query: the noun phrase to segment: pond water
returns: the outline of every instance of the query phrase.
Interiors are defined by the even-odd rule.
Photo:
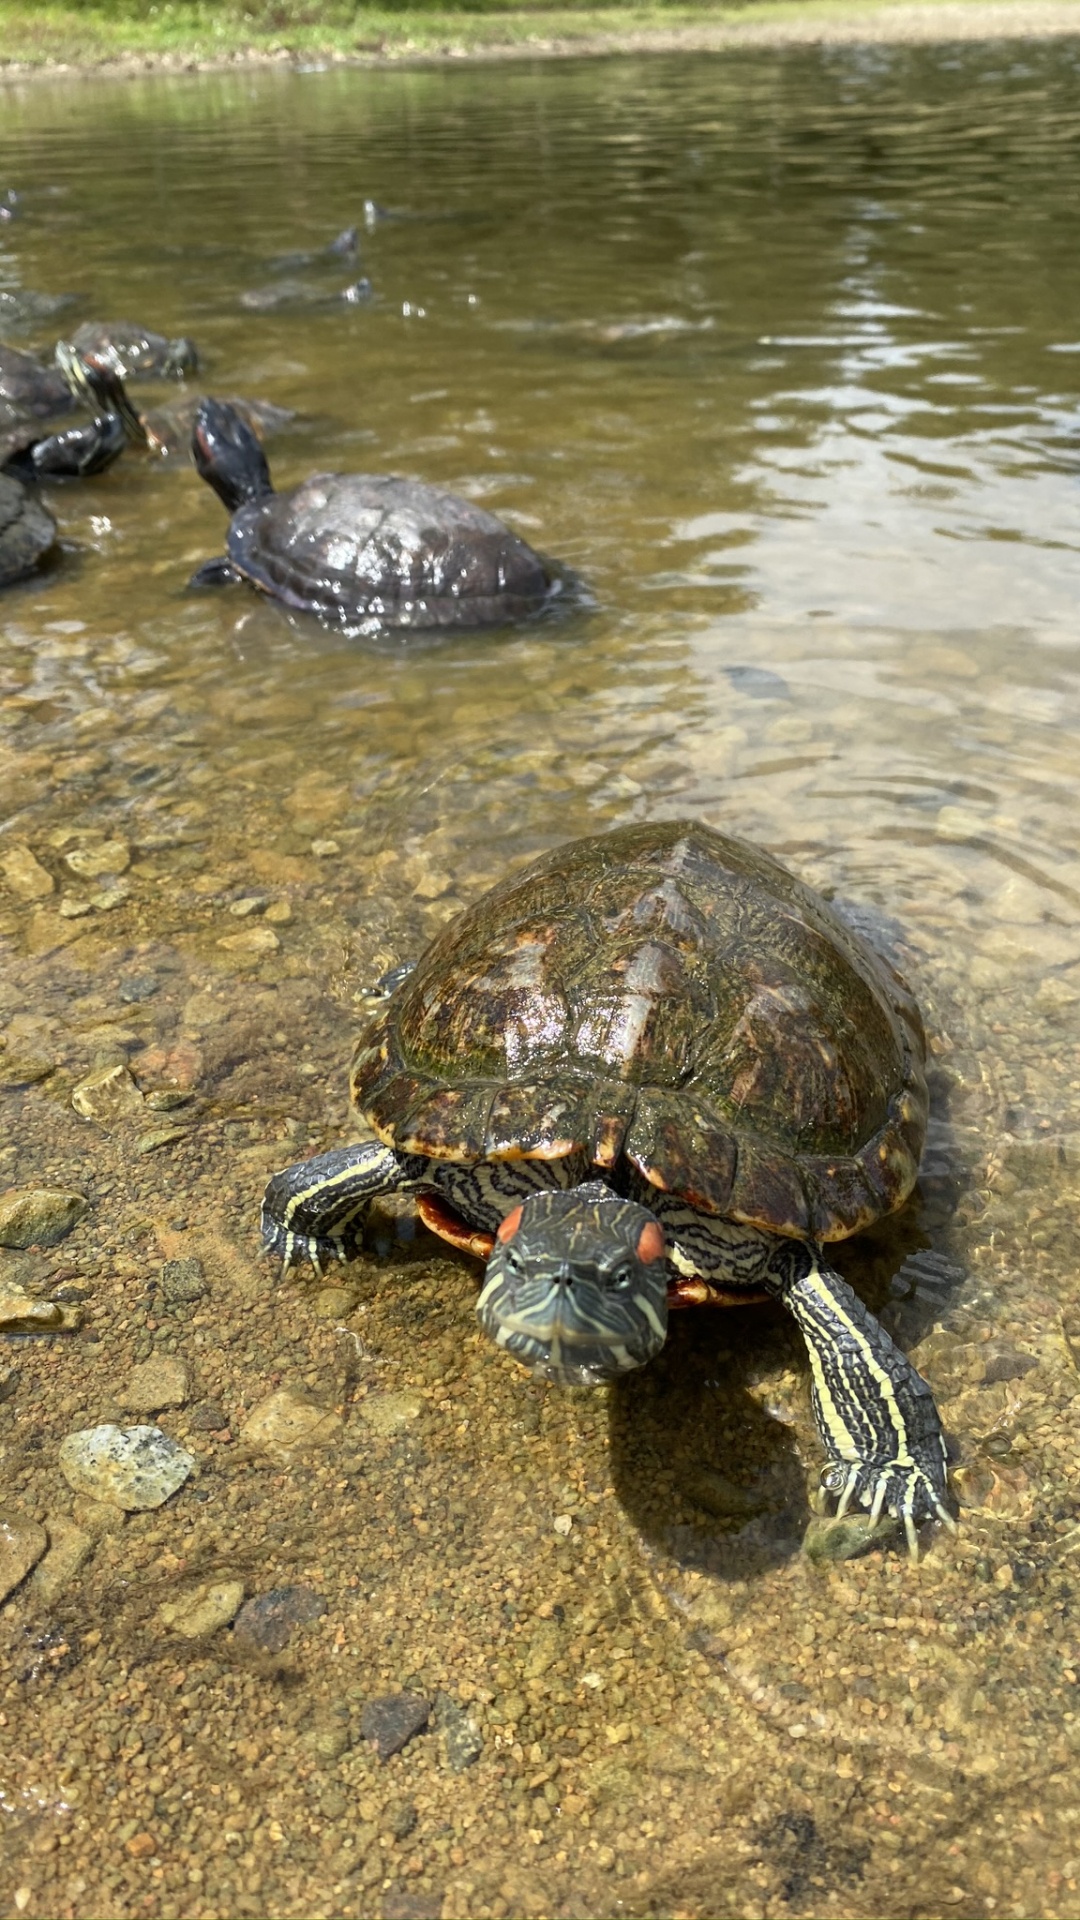
[[[240,588],[189,595],[187,576],[223,545],[224,512],[184,459],[129,454],[99,480],[49,491],[65,539],[62,563],[0,605],[0,1186],[74,1186],[91,1208],[62,1245],[0,1254],[0,1281],[62,1303],[73,1331],[10,1335],[0,1362],[0,1484],[11,1538],[49,1549],[1,1610],[0,1904],[28,1915],[694,1916],[1080,1914],[1077,1205],[1080,1198],[1080,777],[1076,637],[1080,591],[1080,44],[832,50],[388,72],[282,72],[7,87],[0,154],[23,217],[0,231],[0,286],[78,294],[70,319],[127,317],[198,341],[202,387],[296,410],[267,448],[279,484],[324,467],[409,472],[484,502],[582,580],[569,612],[513,631],[388,645],[330,634]],[[890,1229],[842,1249],[842,1266],[932,1381],[952,1441],[961,1532],[821,1569],[800,1551],[818,1461],[801,1343],[772,1311],[681,1315],[661,1359],[607,1394],[538,1387],[484,1341],[472,1314],[479,1269],[388,1205],[363,1259],[324,1282],[275,1279],[258,1257],[257,1203],[269,1169],[349,1137],[344,1070],[366,989],[511,867],[580,832],[684,814],[755,839],[863,918],[903,958],[931,1030],[933,1120],[919,1194]],[[198,1470],[164,1508],[128,1515],[69,1489],[57,1453],[74,1430],[152,1420],[190,1450]],[[371,1700],[406,1692],[433,1704],[428,1727],[383,1764],[368,1739]],[[291,1630],[223,1624],[245,1596],[290,1589]],[[305,1450],[247,1419],[276,1390],[310,1432]],[[361,261],[274,266],[360,222]],[[241,303],[285,274],[301,283],[292,303]],[[374,289],[366,307],[332,297],[362,270]],[[81,1081],[115,1068],[110,1092],[81,1096]]]

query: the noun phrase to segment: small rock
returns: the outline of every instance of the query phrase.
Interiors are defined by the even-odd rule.
[[[126,882],[114,882],[106,889],[91,896],[90,905],[101,912],[109,912],[124,905],[131,895],[131,888]]]
[[[378,1435],[385,1436],[400,1430],[415,1421],[423,1411],[424,1402],[420,1395],[410,1391],[374,1393],[360,1401],[355,1409],[358,1417]]]
[[[403,1692],[370,1700],[363,1708],[361,1719],[361,1734],[374,1748],[380,1760],[385,1762],[404,1747],[408,1741],[427,1726],[431,1704],[420,1694]]]
[[[280,947],[280,941],[272,927],[265,924],[259,924],[236,934],[225,936],[219,939],[217,943],[219,947],[231,952],[256,955],[276,950]]]
[[[900,1522],[894,1515],[884,1514],[872,1526],[867,1512],[850,1511],[843,1516],[819,1515],[812,1518],[804,1535],[803,1550],[814,1564],[825,1565],[850,1560],[893,1542],[900,1534]]]
[[[152,1152],[190,1137],[192,1129],[188,1125],[172,1123],[152,1128],[140,1135],[135,1142],[135,1151],[140,1154]]]
[[[14,1511],[7,1510],[0,1513],[0,1604],[10,1595],[42,1557],[48,1547],[48,1537],[43,1527]]]
[[[71,1583],[85,1565],[94,1549],[93,1535],[64,1515],[47,1515],[48,1550],[33,1573],[30,1585],[35,1596],[44,1604],[51,1605]]]
[[[273,1590],[246,1601],[237,1616],[234,1631],[234,1640],[265,1652],[278,1653],[284,1649],[296,1629],[323,1616],[327,1610],[326,1600],[312,1590],[301,1586],[292,1586]]]
[[[131,852],[127,843],[121,840],[107,840],[76,847],[64,856],[66,865],[81,878],[95,878],[124,872],[130,864]]]
[[[48,1055],[15,1047],[9,1047],[0,1052],[0,1087],[13,1089],[34,1084],[48,1077],[55,1069],[57,1062]]]
[[[155,1412],[184,1405],[190,1392],[190,1374],[187,1364],[177,1356],[162,1353],[153,1355],[135,1368],[120,1396],[120,1404],[126,1408],[141,1412]]]
[[[157,977],[151,973],[137,973],[124,977],[119,984],[119,999],[126,1004],[139,1004],[156,995],[160,984]]]
[[[89,900],[70,894],[64,896],[60,903],[58,911],[61,917],[65,919],[75,919],[88,916],[94,910]]]
[[[8,888],[19,898],[25,900],[35,900],[45,898],[55,891],[55,881],[26,845],[19,844],[12,847],[0,859],[0,868]]]
[[[318,1318],[328,1320],[339,1320],[348,1314],[356,1303],[356,1295],[347,1289],[338,1287],[327,1287],[319,1290],[315,1297],[314,1308]]]
[[[453,889],[454,883],[453,878],[448,872],[429,870],[422,874],[413,889],[414,897],[422,901],[436,900]]]
[[[146,1094],[145,1103],[148,1109],[157,1112],[172,1112],[190,1103],[192,1095],[177,1088],[155,1088]]]
[[[436,1693],[434,1705],[442,1738],[446,1762],[452,1771],[461,1772],[479,1758],[483,1748],[483,1740],[478,1726],[449,1694],[441,1691]]]
[[[33,1188],[10,1188],[0,1196],[0,1246],[24,1249],[33,1245],[52,1246],[64,1239],[87,1211],[88,1203],[85,1197],[76,1191]]]
[[[239,918],[245,918],[251,915],[265,911],[268,904],[268,896],[247,896],[231,903],[228,909],[230,915]]]
[[[266,909],[265,918],[276,925],[287,924],[292,920],[292,908],[289,899],[279,899]]]
[[[983,1384],[1007,1383],[1019,1379],[1039,1365],[1036,1356],[1019,1349],[1005,1345],[997,1345],[992,1347],[985,1360],[983,1371]]]
[[[189,1417],[192,1430],[202,1432],[218,1432],[229,1428],[229,1417],[219,1401],[208,1399],[196,1406]]]
[[[342,1757],[351,1744],[348,1726],[339,1720],[331,1720],[315,1727],[306,1737],[306,1743],[315,1757],[322,1761],[331,1763]]]
[[[21,1376],[21,1369],[14,1365],[0,1365],[0,1404],[12,1399],[16,1394]]]
[[[123,1429],[110,1423],[69,1435],[59,1446],[59,1463],[65,1479],[76,1493],[111,1502],[129,1512],[158,1508],[184,1484],[196,1465],[195,1458],[157,1427],[149,1425]]]
[[[236,1617],[244,1598],[244,1583],[239,1580],[203,1583],[176,1598],[161,1605],[157,1613],[163,1625],[173,1632],[190,1639],[205,1637],[226,1625]]]
[[[340,854],[341,850],[340,844],[332,838],[320,838],[311,841],[311,851],[314,856],[321,859],[332,858]]]
[[[72,1107],[81,1117],[106,1124],[139,1110],[143,1104],[143,1097],[125,1063],[119,1063],[95,1071],[78,1082],[72,1091],[71,1100]]]
[[[204,1275],[202,1263],[198,1258],[191,1256],[186,1258],[168,1261],[163,1264],[160,1271],[160,1282],[166,1301],[170,1304],[190,1304],[206,1296],[210,1289]]]
[[[125,1841],[125,1849],[132,1857],[137,1859],[148,1858],[157,1852],[158,1842],[153,1833],[145,1830],[137,1833]]]
[[[14,1281],[0,1279],[0,1332],[21,1333],[75,1331],[81,1323],[81,1316],[77,1307],[67,1306],[58,1301],[33,1297]]]
[[[287,1462],[296,1453],[318,1448],[329,1448],[339,1443],[343,1432],[342,1417],[301,1390],[282,1388],[272,1393],[254,1407],[244,1421],[243,1434],[248,1443]]]

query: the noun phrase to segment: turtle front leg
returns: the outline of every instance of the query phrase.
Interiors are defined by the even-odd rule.
[[[348,1261],[361,1251],[364,1219],[371,1200],[381,1195],[417,1185],[426,1162],[416,1157],[400,1154],[375,1140],[328,1152],[273,1174],[264,1192],[261,1214],[264,1253],[281,1258],[283,1272],[306,1256],[320,1275],[326,1261]]]
[[[842,1516],[854,1498],[869,1509],[872,1525],[885,1509],[902,1520],[912,1560],[918,1558],[916,1526],[935,1515],[953,1531],[956,1524],[947,1504],[949,1497],[943,1432],[930,1387],[844,1280],[824,1263],[818,1248],[793,1240],[780,1243],[770,1260],[766,1285],[794,1316],[807,1345],[811,1364],[813,1411],[829,1463],[822,1473],[822,1487],[839,1495],[837,1513]]]

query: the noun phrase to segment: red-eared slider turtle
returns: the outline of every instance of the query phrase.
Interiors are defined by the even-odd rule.
[[[273,491],[266,459],[256,437],[232,407],[213,399],[200,408],[193,435],[194,464],[232,513],[225,560],[211,561],[194,576],[196,586],[243,579],[286,604],[336,624],[393,628],[477,627],[514,620],[538,609],[558,588],[543,560],[495,516],[453,495],[417,481],[380,475],[322,473],[281,495]]]
[[[32,575],[54,549],[57,535],[56,522],[32,491],[11,475],[0,472],[0,588]]]
[[[102,471],[117,458],[128,440],[146,437],[121,381],[114,372],[62,345],[57,351],[73,403],[86,405],[94,415],[89,424],[75,425],[59,431],[46,431],[40,421],[25,421],[0,433],[0,470],[24,481],[59,478],[85,478]]]
[[[72,334],[70,343],[79,353],[110,367],[122,378],[182,377],[198,368],[198,355],[194,343],[186,337],[171,340],[138,324],[125,321],[104,322],[85,322]]]
[[[264,1244],[286,1261],[352,1256],[370,1199],[390,1191],[415,1190],[423,1220],[446,1239],[489,1258],[477,1312],[498,1345],[547,1377],[600,1382],[647,1362],[665,1341],[669,1305],[771,1296],[791,1312],[809,1348],[814,1414],[828,1463],[822,1477],[844,1512],[852,1500],[901,1516],[914,1553],[916,1524],[935,1515],[951,1525],[942,1432],[930,1388],[824,1256],[823,1244],[852,1235],[904,1203],[914,1184],[927,1121],[923,1032],[916,1004],[901,978],[809,889],[762,851],[696,823],[680,821],[624,828],[558,848],[488,894],[437,938],[359,1037],[351,1070],[351,1097],[374,1137],[275,1174],[263,1202]]]

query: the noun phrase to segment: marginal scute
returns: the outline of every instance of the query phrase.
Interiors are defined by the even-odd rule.
[[[903,1203],[914,1182],[926,1129],[925,1043],[916,1003],[898,974],[812,892],[761,850],[689,821],[637,825],[557,848],[489,893],[441,934],[358,1042],[352,1081],[355,1102],[383,1140],[405,1150],[449,1159],[557,1159],[573,1153],[608,1173],[625,1157],[652,1183],[702,1211],[794,1236],[842,1238]]]

